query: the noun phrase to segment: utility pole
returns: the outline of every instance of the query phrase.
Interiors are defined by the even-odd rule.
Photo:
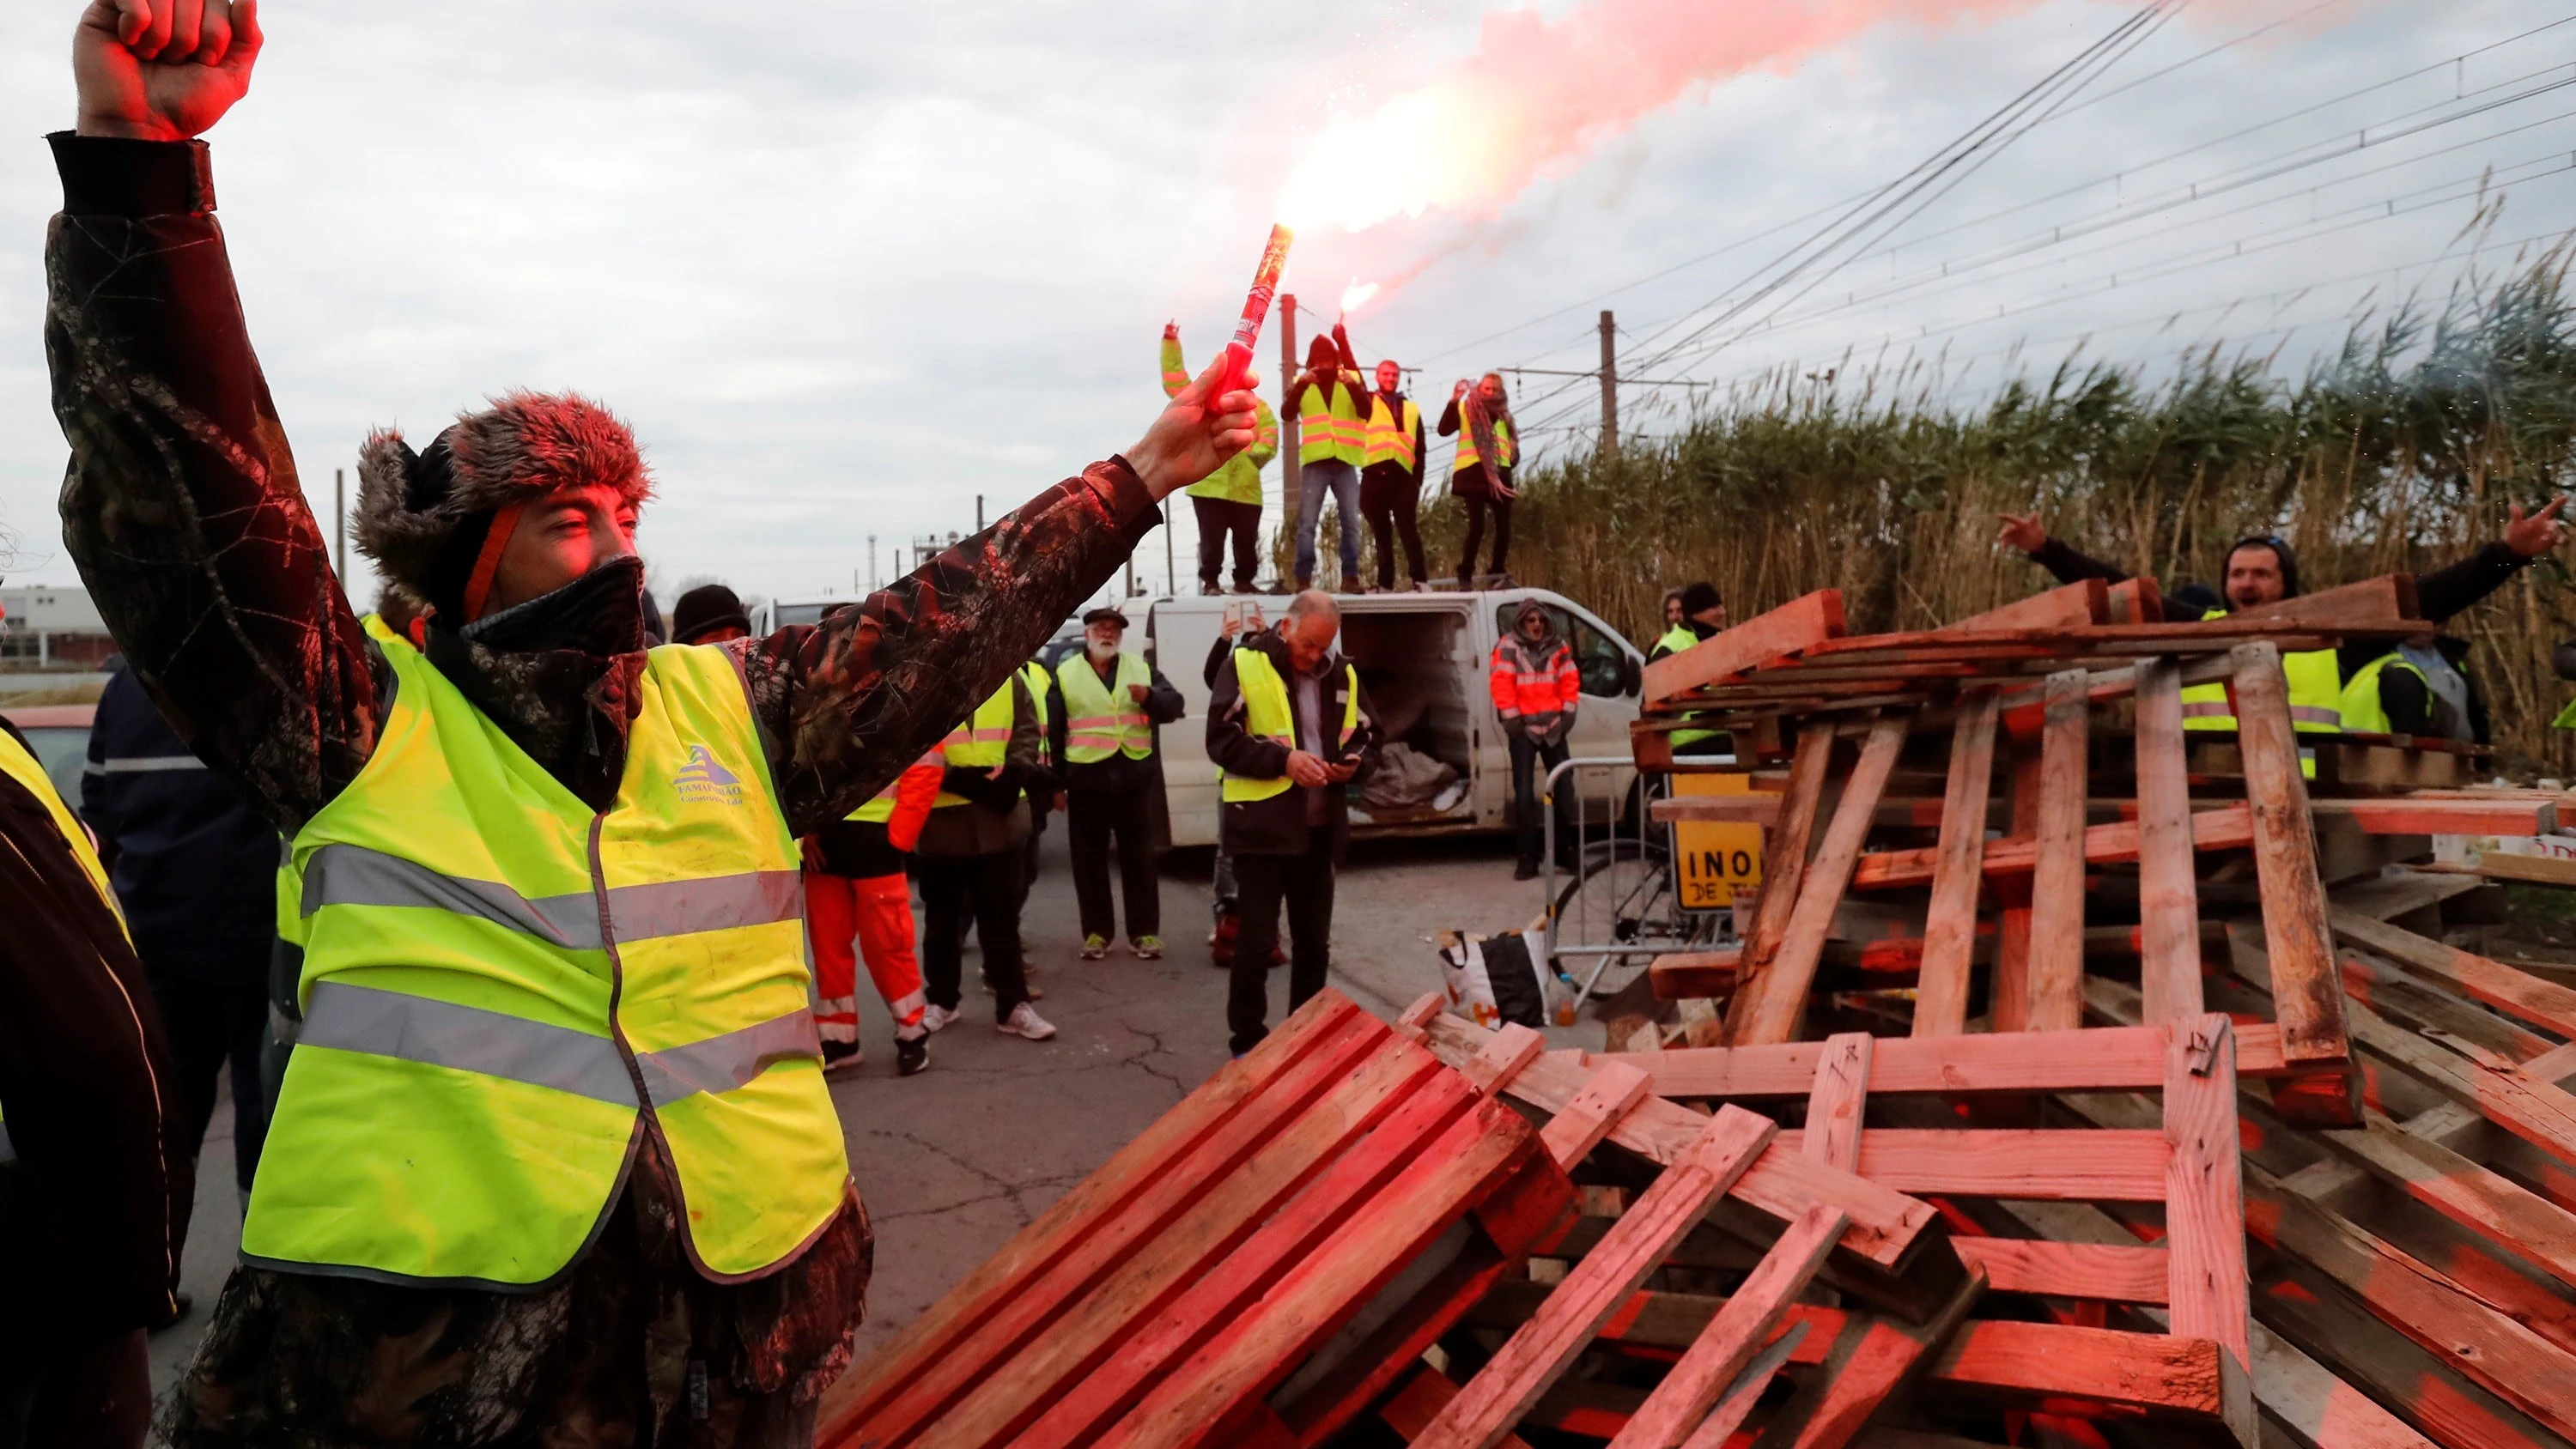
[[[345,516],[345,469],[335,468],[335,503],[334,572],[341,580],[345,592],[347,586],[346,563],[345,559],[347,534]]]
[[[1278,300],[1279,330],[1281,357],[1279,382],[1282,400],[1278,410],[1282,460],[1283,538],[1294,538],[1301,482],[1299,431],[1295,409],[1288,405],[1297,367],[1296,325],[1296,298],[1291,294],[1283,294]]]
[[[985,496],[980,494],[976,496],[976,528],[979,533],[985,529]]]
[[[1615,368],[1615,324],[1613,310],[1604,309],[1599,313],[1600,381],[1602,420],[1599,455],[1604,460],[1615,459],[1619,445],[1617,405],[1617,378]]]
[[[868,591],[872,593],[879,588],[877,569],[877,535],[871,534],[867,536],[870,557],[868,568]]]

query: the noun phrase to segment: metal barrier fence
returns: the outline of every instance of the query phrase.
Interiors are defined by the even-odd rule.
[[[1651,822],[1645,802],[1667,792],[1668,776],[1638,772],[1633,757],[1572,757],[1549,770],[1542,795],[1545,817],[1542,880],[1547,904],[1549,967],[1580,983],[1573,1010],[1597,994],[1615,994],[1658,953],[1719,946],[1733,933],[1731,913],[1684,909],[1671,855],[1670,827]],[[1637,777],[1624,791],[1615,779],[1588,791],[1568,776],[1575,771],[1618,772]],[[1597,813],[1583,806],[1607,796],[1621,807]],[[1560,849],[1566,829],[1573,830],[1572,850]],[[1574,808],[1558,810],[1560,797]]]

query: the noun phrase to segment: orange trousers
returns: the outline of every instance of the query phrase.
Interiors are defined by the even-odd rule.
[[[926,998],[914,942],[914,926],[906,878],[902,873],[856,879],[808,869],[804,874],[806,916],[816,975],[816,1017],[821,1037],[827,1041],[857,1041],[856,956],[863,953],[869,975],[902,1037],[921,1034]]]

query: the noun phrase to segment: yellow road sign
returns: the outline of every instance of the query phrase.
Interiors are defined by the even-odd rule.
[[[1685,910],[1714,910],[1732,907],[1737,886],[1759,886],[1762,878],[1762,826],[1748,823],[1718,822],[1676,822],[1673,827],[1673,844],[1679,902]],[[1678,774],[1671,777],[1675,795],[1736,795],[1752,793],[1748,774]]]

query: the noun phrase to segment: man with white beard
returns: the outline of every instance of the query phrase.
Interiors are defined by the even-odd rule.
[[[1104,958],[1117,931],[1107,865],[1113,837],[1118,857],[1130,949],[1141,959],[1158,959],[1165,950],[1159,935],[1156,802],[1163,783],[1156,751],[1156,726],[1181,720],[1186,708],[1179,691],[1141,657],[1121,650],[1127,618],[1115,607],[1099,607],[1084,614],[1085,648],[1059,663],[1048,716],[1054,754],[1066,788],[1069,842],[1086,961]]]

